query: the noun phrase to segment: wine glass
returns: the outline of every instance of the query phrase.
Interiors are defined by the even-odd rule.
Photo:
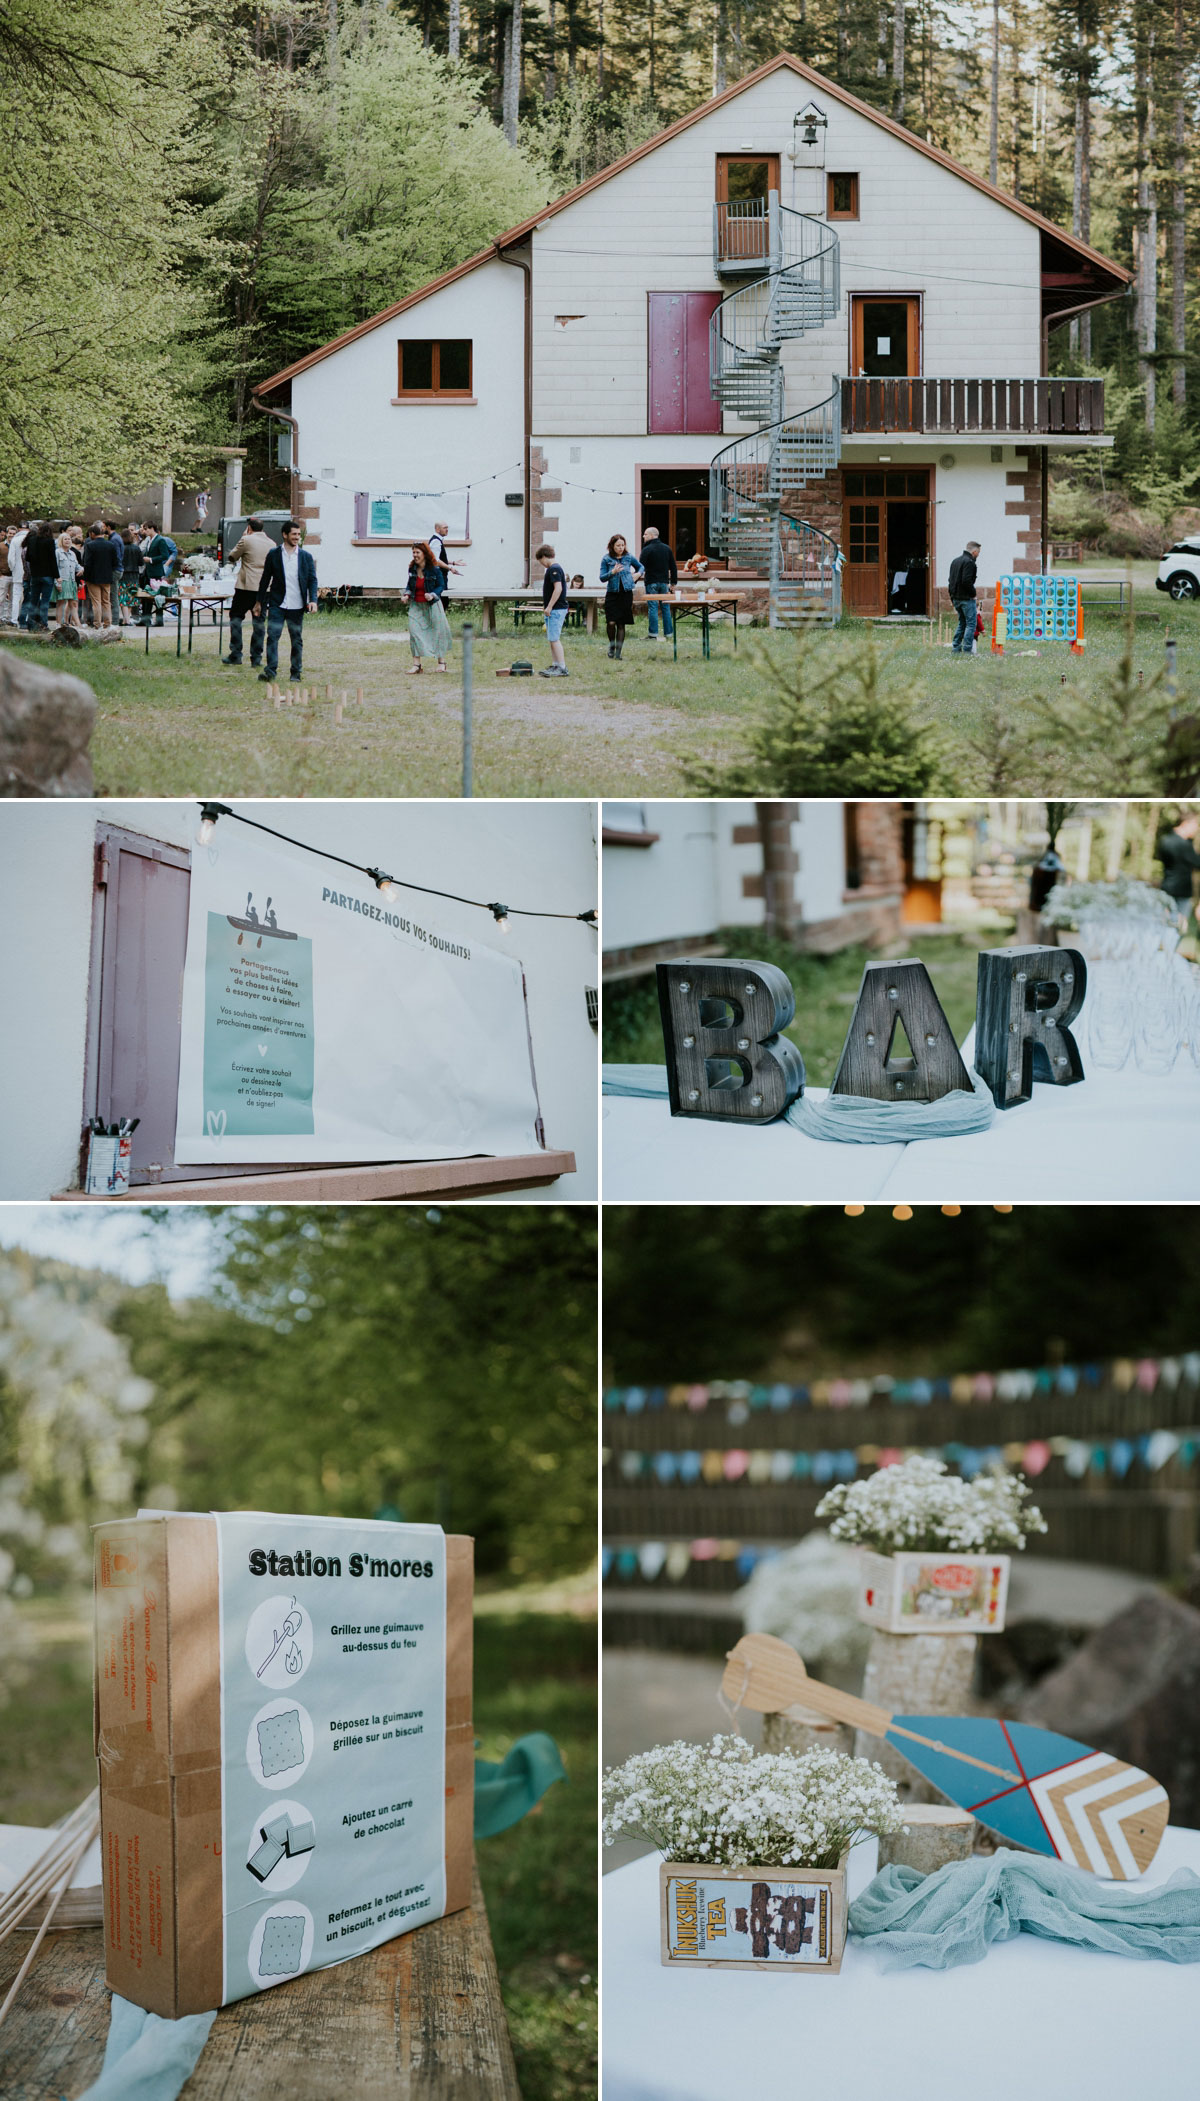
[[[1132,1004],[1125,995],[1117,978],[1106,973],[1102,978],[1095,972],[1087,1004],[1089,1050],[1093,1064],[1104,1069],[1116,1071],[1125,1067],[1133,1047],[1134,1024]]]
[[[1137,1016],[1134,1038],[1135,1060],[1139,1070],[1152,1074],[1164,1075],[1173,1069],[1179,1052],[1182,1018],[1179,1001],[1172,986],[1161,977],[1146,975],[1138,986]]]

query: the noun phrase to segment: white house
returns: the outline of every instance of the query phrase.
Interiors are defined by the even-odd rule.
[[[0,882],[6,902],[0,960],[12,1021],[0,1040],[0,1199],[42,1200],[79,1191],[82,1128],[92,1116],[139,1115],[133,1146],[131,1197],[152,1203],[186,1194],[199,1201],[362,1200],[474,1196],[512,1201],[591,1201],[597,1196],[596,1079],[597,934],[573,918],[517,917],[518,909],[575,914],[597,903],[595,804],[327,802],[235,805],[239,811],[322,853],[390,870],[396,878],[455,896],[421,898],[439,933],[462,943],[486,939],[522,962],[529,1041],[545,1151],[516,1159],[375,1162],[361,1167],[185,1168],[175,1163],[176,1110],[182,1038],[181,1005],[191,879],[200,813],[191,802],[33,800],[9,804],[0,831]],[[463,898],[506,900],[514,915],[503,929]],[[438,1041],[433,1030],[420,1053],[435,1065]]]
[[[1048,331],[1076,312],[1123,294],[1130,274],[791,56],[779,56],[431,284],[259,384],[257,403],[293,424],[294,503],[305,518],[323,586],[398,587],[411,538],[445,518],[465,564],[458,595],[517,589],[530,578],[532,552],[548,535],[566,567],[594,582],[609,534],[658,526],[681,558],[704,551],[742,573],[824,588],[832,542],[844,551],[844,601],[862,613],[934,611],[952,558],[968,537],[981,541],[980,581],[1044,567],[1046,452],[1104,446],[1102,381],[1047,378]]]

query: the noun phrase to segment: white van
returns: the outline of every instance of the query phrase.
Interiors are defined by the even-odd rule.
[[[1200,536],[1193,536],[1174,545],[1162,558],[1156,582],[1156,589],[1168,592],[1172,600],[1200,599]]]

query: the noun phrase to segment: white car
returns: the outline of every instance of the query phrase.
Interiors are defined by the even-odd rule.
[[[1174,545],[1162,558],[1156,582],[1156,589],[1168,592],[1172,600],[1200,599],[1200,536],[1193,536]]]

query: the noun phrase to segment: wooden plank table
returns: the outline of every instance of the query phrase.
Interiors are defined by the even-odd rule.
[[[195,2071],[182,2090],[183,2101],[336,2101],[521,2101],[482,1895],[476,1874],[472,1906],[335,1967],[319,1970],[232,2005],[219,2013]],[[7,2101],[56,2101],[77,2095],[99,2074],[109,2019],[99,1927],[48,1935],[0,2033],[0,2090]],[[0,1947],[0,1997],[28,1951],[29,1936],[15,1932]]]
[[[681,594],[677,592],[646,594],[644,602],[671,609],[674,614],[699,611],[701,616],[702,655],[706,660],[711,656],[710,617],[711,610],[731,608],[733,616],[734,652],[737,648],[737,617],[742,593],[735,591],[725,591],[706,596]],[[678,617],[672,622],[673,660],[678,660]]]
[[[542,609],[542,591],[539,585],[495,592],[481,592],[477,589],[459,588],[454,597],[454,602],[460,605],[466,602],[479,603],[482,609],[482,632],[496,634],[496,609],[499,604],[512,602],[515,614],[521,607]],[[583,606],[587,633],[594,634],[597,630],[598,607],[606,595],[604,586],[583,586],[568,590],[568,606]]]
[[[173,1180],[140,1181],[118,1195],[66,1190],[53,1193],[51,1201],[67,1203],[285,1201],[322,1202],[391,1201],[495,1195],[512,1189],[548,1186],[561,1176],[577,1172],[573,1151],[550,1149],[520,1156],[483,1156],[428,1162],[373,1163],[347,1166],[329,1165],[264,1171],[253,1167]]]

